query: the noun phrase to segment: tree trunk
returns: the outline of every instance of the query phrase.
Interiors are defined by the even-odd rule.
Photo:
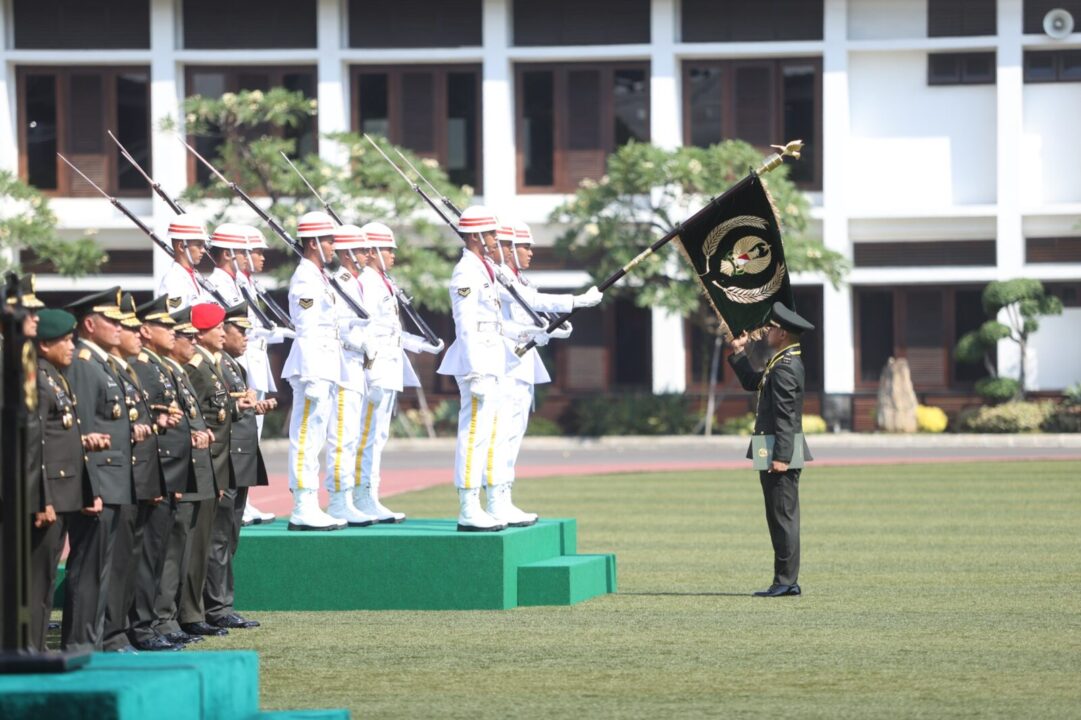
[[[914,390],[907,360],[890,358],[881,375],[878,394],[877,413],[877,425],[880,430],[892,433],[909,433],[916,432],[918,428],[916,414],[918,402]]]

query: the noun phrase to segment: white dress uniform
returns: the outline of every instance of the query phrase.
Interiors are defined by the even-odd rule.
[[[168,311],[173,312],[200,303],[217,301],[200,284],[195,274],[199,271],[187,269],[174,260],[158,282],[156,296],[166,295]],[[176,216],[171,222],[167,231],[168,240],[185,242],[196,241],[209,242],[209,238],[201,222],[187,213]]]
[[[237,279],[230,273],[218,265],[207,277],[208,281],[227,303],[228,307],[232,307],[244,301],[244,298],[239,288]]]

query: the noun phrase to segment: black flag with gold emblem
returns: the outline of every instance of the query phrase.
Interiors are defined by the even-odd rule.
[[[677,239],[712,307],[734,336],[766,324],[773,303],[779,301],[789,308],[793,308],[793,296],[777,218],[770,197],[757,174],[753,173],[683,224]]]

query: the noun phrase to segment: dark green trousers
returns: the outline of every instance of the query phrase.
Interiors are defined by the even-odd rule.
[[[783,473],[759,472],[765,504],[766,517],[774,552],[774,584],[783,585],[797,585],[800,562],[800,521],[798,487],[801,470],[791,469]]]
[[[195,522],[196,502],[177,502],[168,530],[162,570],[154,602],[154,611],[155,619],[152,626],[155,632],[162,635],[174,633],[180,630],[178,619],[180,596],[189,565],[191,545],[191,532]]]
[[[218,500],[214,521],[204,595],[206,617],[209,622],[214,622],[235,612],[234,607],[234,583],[232,562],[237,550],[244,507],[246,503],[249,489],[245,487],[225,491],[222,498]]]

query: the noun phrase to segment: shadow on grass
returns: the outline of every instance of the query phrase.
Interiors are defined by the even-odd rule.
[[[712,597],[716,596],[737,597],[753,597],[753,594],[748,592],[677,592],[673,591],[657,592],[628,592],[620,591],[616,594],[623,596],[651,596],[668,597],[689,596]]]

